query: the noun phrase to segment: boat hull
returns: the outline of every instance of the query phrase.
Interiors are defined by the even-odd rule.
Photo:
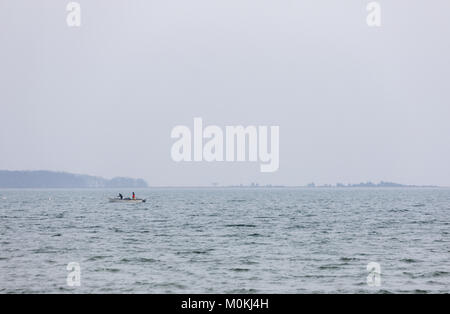
[[[147,201],[144,199],[122,199],[110,198],[109,201],[111,203],[128,203],[133,204],[140,203],[144,203]]]

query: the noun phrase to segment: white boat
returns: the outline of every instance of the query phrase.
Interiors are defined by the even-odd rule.
[[[144,199],[139,199],[123,198],[124,199],[116,198],[109,198],[109,202],[114,203],[144,203],[147,201]]]

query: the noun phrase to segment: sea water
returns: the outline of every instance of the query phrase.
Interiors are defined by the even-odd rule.
[[[450,189],[388,188],[241,188],[163,189],[135,190],[137,197],[148,199],[145,204],[125,204],[109,203],[107,198],[116,196],[120,192],[126,196],[133,191],[103,190],[0,190],[0,293],[335,293],[450,293]],[[77,263],[79,267],[79,286],[68,286],[68,263]],[[378,285],[370,284],[371,272],[366,268],[370,262],[380,265]]]

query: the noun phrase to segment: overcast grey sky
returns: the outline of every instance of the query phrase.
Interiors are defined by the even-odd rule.
[[[311,182],[324,183],[389,180],[409,184],[433,184],[450,186],[450,1],[382,0],[382,28],[369,28],[366,23],[368,0],[175,0],[143,1],[81,0],[81,28],[69,28],[66,23],[66,0],[0,0],[0,169],[58,170],[111,177],[122,176],[142,177],[152,185],[207,185],[213,182],[236,184],[253,182],[294,185]],[[174,163],[170,156],[172,127],[182,124],[192,127],[193,117],[202,117],[205,125],[280,125],[280,169],[274,173],[259,173],[259,163]]]

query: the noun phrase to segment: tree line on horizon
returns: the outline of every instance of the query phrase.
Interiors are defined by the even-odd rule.
[[[41,171],[0,171],[0,188],[147,188],[148,184],[142,179],[137,179],[122,177],[118,177],[111,179],[87,175],[82,175],[63,172]]]

